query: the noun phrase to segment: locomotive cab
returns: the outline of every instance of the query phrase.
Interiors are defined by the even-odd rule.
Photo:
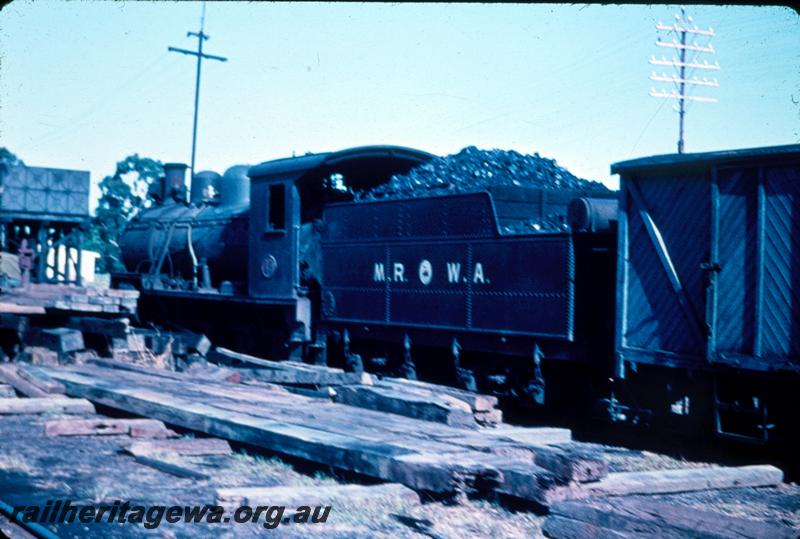
[[[249,172],[251,197],[249,236],[248,291],[251,296],[281,302],[297,301],[307,295],[309,283],[319,281],[318,245],[323,212],[328,203],[352,201],[356,192],[374,187],[389,180],[393,174],[402,174],[431,158],[430,154],[413,149],[387,146],[376,146],[269,161],[251,168]]]
[[[250,169],[250,224],[248,234],[248,254],[247,287],[249,295],[256,300],[284,306],[292,310],[290,348],[299,352],[301,347],[316,340],[312,332],[319,317],[318,309],[321,274],[321,220],[325,207],[332,202],[351,201],[356,192],[373,187],[389,180],[393,174],[401,174],[430,159],[432,155],[408,148],[375,146],[322,154],[314,154],[265,162]]]
[[[250,295],[279,302],[298,300],[299,282],[296,260],[300,219],[300,201],[296,187],[292,181],[281,177],[275,178],[260,176],[255,176],[251,183],[251,199],[249,235],[248,288]]]

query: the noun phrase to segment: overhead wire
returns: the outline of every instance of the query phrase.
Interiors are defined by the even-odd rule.
[[[635,150],[642,138],[644,134],[647,130],[655,118],[667,102],[667,100],[661,100],[661,101],[654,114],[650,118],[645,125],[642,130],[639,134],[628,156],[632,156]]]
[[[32,148],[38,147],[41,143],[55,139],[59,139],[60,137],[73,131],[94,114],[102,107],[107,104],[110,99],[133,88],[133,83],[140,79],[168,57],[168,53],[165,51],[141,70],[104,94],[103,96],[82,112],[72,117],[60,126],[44,134],[32,139],[27,142]]]
[[[650,30],[628,34],[626,38],[616,39],[597,49],[597,54],[583,56],[572,62],[560,66],[556,69],[548,72],[546,77],[542,77],[535,83],[526,88],[528,95],[531,89],[539,88],[567,74],[575,71],[593,63],[601,62],[615,55],[629,47],[631,43],[641,41],[651,34]],[[457,128],[453,132],[457,132],[515,114],[523,116],[537,104],[532,103],[527,106],[510,108],[492,115],[487,118]],[[550,114],[560,114],[564,107],[550,107]],[[616,76],[610,72],[607,76]]]

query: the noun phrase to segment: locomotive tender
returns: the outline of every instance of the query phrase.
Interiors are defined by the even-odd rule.
[[[250,168],[235,167],[224,174],[202,173],[193,176],[190,202],[185,201],[183,167],[166,165],[164,182],[153,190],[159,204],[134,218],[120,241],[128,273],[114,275],[116,283],[130,283],[142,290],[140,316],[160,323],[179,320],[183,326],[207,333],[215,342],[264,354],[360,367],[361,357],[377,366],[385,363],[408,376],[452,374],[461,385],[510,393],[537,402],[579,405],[608,390],[608,379],[615,379],[613,397],[605,401],[615,419],[644,413],[693,417],[711,401],[717,433],[761,443],[785,428],[786,416],[800,368],[800,228],[800,146],[656,157],[615,164],[611,170],[621,175],[620,198],[595,198],[577,189],[551,190],[489,185],[484,191],[353,202],[353,193],[368,190],[433,158],[430,154],[409,148],[376,146],[269,161]],[[519,233],[520,228],[504,225],[559,212],[569,224],[560,231]]]

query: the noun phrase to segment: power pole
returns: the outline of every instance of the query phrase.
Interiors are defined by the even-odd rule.
[[[715,33],[713,29],[701,30],[694,24],[691,16],[686,16],[684,8],[681,6],[681,13],[675,16],[676,22],[672,25],[665,25],[660,21],[656,26],[656,30],[674,33],[675,37],[670,41],[662,41],[659,36],[656,46],[678,50],[678,56],[669,60],[662,56],[660,60],[651,55],[649,63],[653,65],[670,66],[675,70],[670,76],[664,73],[657,75],[654,70],[650,77],[651,81],[672,82],[675,86],[671,92],[665,90],[657,91],[652,87],[649,96],[665,99],[673,99],[678,102],[673,108],[679,113],[679,128],[678,153],[684,153],[684,121],[687,101],[700,102],[719,102],[716,98],[689,95],[694,86],[719,87],[718,79],[699,78],[693,75],[695,69],[720,71],[719,62],[711,64],[706,60],[699,62],[699,56],[705,53],[714,54],[714,49],[710,42]],[[698,44],[697,38],[709,37],[705,44]],[[687,44],[687,37],[692,38],[692,43]],[[691,56],[687,60],[687,54]]]
[[[197,37],[198,41],[198,47],[197,51],[193,51],[169,46],[167,51],[176,52],[197,57],[196,80],[195,89],[194,112],[192,140],[191,167],[191,173],[193,177],[195,173],[196,142],[197,134],[199,97],[202,59],[208,59],[226,62],[227,58],[203,53],[203,42],[211,37],[204,33],[205,7],[205,2],[203,2],[200,30],[199,32],[187,32],[187,37]]]

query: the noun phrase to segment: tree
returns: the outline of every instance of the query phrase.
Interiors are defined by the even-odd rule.
[[[150,202],[147,195],[150,184],[163,176],[163,167],[160,161],[134,154],[118,162],[113,176],[106,176],[100,183],[101,194],[95,216],[92,220],[87,248],[98,251],[101,255],[98,264],[98,271],[123,271],[124,267],[121,261],[118,240],[127,222],[143,209],[149,206]]]
[[[0,147],[0,177],[5,176],[11,166],[15,166],[24,165],[24,162],[18,158],[15,154],[10,151],[5,147]]]

